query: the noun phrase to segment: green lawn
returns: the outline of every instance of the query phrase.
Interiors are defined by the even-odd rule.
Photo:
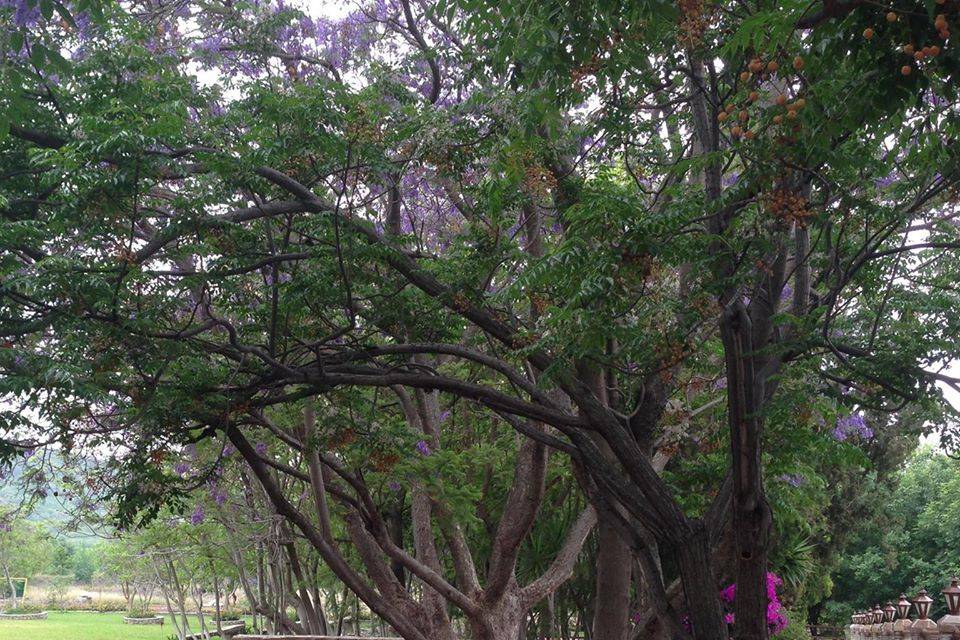
[[[155,625],[127,625],[122,622],[123,613],[104,613],[72,612],[59,613],[51,612],[47,620],[29,621],[0,620],[0,640],[166,640],[176,633],[168,618],[162,627]],[[191,626],[195,632],[199,630],[199,624],[195,624],[191,620]]]

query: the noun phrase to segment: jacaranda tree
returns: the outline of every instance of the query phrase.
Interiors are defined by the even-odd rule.
[[[633,563],[645,591],[637,629],[709,639],[766,637],[771,511],[764,486],[765,430],[868,438],[862,412],[920,407],[933,420],[948,414],[939,385],[958,385],[943,369],[957,354],[957,105],[953,35],[960,11],[958,0],[863,2],[526,2],[378,0],[333,19],[274,2],[232,0],[100,3],[17,0],[2,4],[0,300],[6,456],[50,444],[103,461],[79,491],[111,494],[120,524],[149,519],[200,479],[176,473],[175,461],[191,443],[216,443],[241,455],[277,512],[353,592],[408,640],[453,639],[460,618],[476,640],[518,638],[531,608],[566,581],[589,532],[599,521],[594,638],[622,640],[628,631]],[[518,560],[562,462],[591,504],[570,517],[541,570],[520,576]],[[665,473],[691,438],[725,444],[719,467],[699,471],[714,480],[694,499]],[[498,453],[504,494],[478,499],[472,481],[486,442]],[[397,486],[409,493],[409,516],[399,534],[388,516]],[[737,585],[730,613],[717,593],[730,581]]]

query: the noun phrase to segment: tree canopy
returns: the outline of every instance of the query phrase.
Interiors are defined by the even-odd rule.
[[[808,555],[824,508],[837,496],[830,475],[884,460],[878,453],[931,428],[951,447],[955,414],[942,393],[959,382],[947,369],[957,356],[958,202],[956,0],[875,5],[856,2],[524,2],[379,0],[330,17],[275,1],[118,2],[17,0],[0,5],[0,334],[1,454],[8,464],[51,445],[65,461],[56,478],[76,504],[108,504],[118,526],[145,524],[172,507],[195,521],[250,488],[286,529],[406,640],[453,639],[458,618],[476,640],[516,638],[532,610],[567,583],[597,522],[594,638],[622,640],[629,628],[703,640],[728,637],[766,638],[769,565]],[[732,581],[738,588],[730,618],[716,593]],[[50,472],[32,475],[36,487],[51,482]],[[822,579],[811,603],[830,589]]]

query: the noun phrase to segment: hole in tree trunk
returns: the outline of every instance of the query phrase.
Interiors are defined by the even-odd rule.
[[[742,559],[748,560],[752,558],[752,553],[748,551],[743,551],[741,554]]]

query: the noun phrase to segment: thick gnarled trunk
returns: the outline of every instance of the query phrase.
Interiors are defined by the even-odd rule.
[[[683,587],[687,613],[687,619],[692,637],[696,640],[727,640],[728,635],[717,590],[717,581],[713,571],[711,558],[709,534],[701,524],[695,522],[690,537],[677,547],[677,558]]]
[[[596,566],[596,586],[593,629],[593,640],[626,640],[629,629],[629,613],[632,576],[632,550],[605,515],[601,512],[598,524],[598,548]]]

